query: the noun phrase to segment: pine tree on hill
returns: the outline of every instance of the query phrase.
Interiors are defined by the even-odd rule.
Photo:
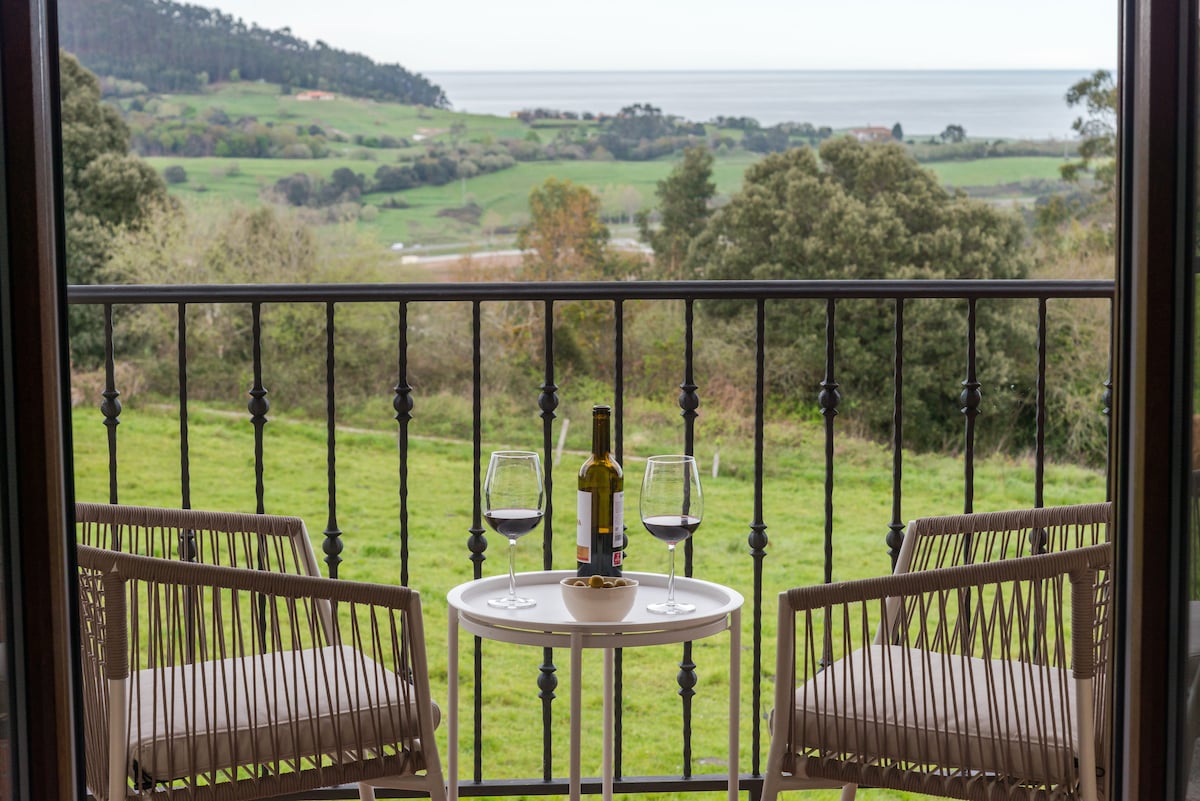
[[[97,74],[140,82],[154,91],[195,91],[211,80],[224,80],[234,76],[242,80],[262,80],[298,88],[321,89],[363,97],[438,107],[448,105],[442,88],[396,64],[379,64],[362,55],[338,50],[318,40],[314,45],[293,36],[290,29],[269,30],[214,9],[168,0],[59,0],[60,46],[76,55],[85,66]]]

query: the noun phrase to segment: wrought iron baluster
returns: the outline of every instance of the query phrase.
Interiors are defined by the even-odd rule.
[[[892,514],[886,539],[892,568],[894,570],[903,542],[905,525],[902,514],[903,436],[903,383],[904,361],[904,298],[897,298],[895,302],[895,316],[893,366],[893,444],[892,493]]]
[[[624,328],[624,306],[622,300],[618,299],[614,301],[614,411],[615,415],[614,432],[614,453],[618,464],[624,464],[623,445],[623,399],[624,391],[623,368]],[[614,764],[614,778],[619,780],[623,774],[623,649],[614,649],[614,691],[613,708],[614,742],[613,746]],[[628,530],[627,522],[623,527]]]
[[[1039,508],[1044,505],[1045,445],[1046,401],[1047,333],[1047,298],[1038,298],[1037,354],[1036,413],[1035,458],[1035,494],[1034,505]],[[1040,552],[1036,545],[1032,552],[1036,553]]]
[[[338,526],[336,510],[337,500],[336,461],[336,407],[335,394],[336,384],[335,365],[336,361],[335,344],[335,304],[329,301],[326,305],[326,374],[327,446],[327,507],[328,513],[323,550],[331,578],[338,578],[338,567],[342,561],[340,555],[344,546],[341,538],[343,533]]]
[[[482,579],[482,565],[486,558],[487,541],[482,523],[481,445],[482,411],[481,386],[481,301],[472,301],[472,429],[473,485],[472,524],[469,530],[468,547],[473,565],[473,579]]]
[[[254,448],[256,487],[256,509],[258,514],[265,514],[264,461],[264,430],[269,409],[268,393],[263,384],[262,374],[261,323],[261,302],[253,302],[251,306],[252,314],[252,352],[253,384],[249,394],[251,398],[247,405],[255,435]],[[267,601],[265,595],[259,595],[257,601],[258,617],[257,632],[261,647],[265,650],[268,646],[267,617]],[[267,570],[267,548],[265,535],[259,534],[257,544],[257,569]]]
[[[1106,453],[1112,454],[1112,405],[1113,395],[1112,390],[1113,354],[1110,346],[1108,375],[1103,383],[1102,404],[1102,414],[1106,417],[1107,440]],[[1105,473],[1106,481],[1106,501],[1112,501],[1113,478],[1111,466],[1106,459]],[[1109,330],[1111,331],[1115,321],[1114,303],[1110,299],[1110,321]]]
[[[835,348],[836,308],[835,301],[831,298],[826,301],[825,362],[825,376],[820,384],[821,390],[818,398],[820,410],[824,420],[825,445],[824,530],[824,584],[832,583],[833,557],[833,510],[835,422],[841,397],[835,375]],[[832,662],[832,632],[830,627],[825,626],[823,649],[821,661],[822,668]]]
[[[409,426],[414,406],[412,395],[413,390],[407,379],[407,354],[408,350],[407,321],[408,303],[401,301],[399,305],[398,344],[398,381],[394,388],[393,407],[398,425],[399,489],[400,573],[401,586],[409,586],[409,551],[408,468]]]
[[[980,410],[981,400],[981,383],[977,380],[976,369],[976,298],[968,298],[967,350],[966,378],[960,383],[963,388],[960,398],[960,410],[965,416],[964,451],[964,513],[971,513],[973,509],[974,483],[974,456],[975,422]],[[967,550],[969,550],[969,536],[965,539]]]
[[[684,421],[684,454],[694,456],[694,425],[699,405],[698,388],[694,380],[694,301],[690,298],[685,301],[685,372],[678,401]],[[683,778],[690,778],[692,774],[692,701],[698,679],[693,654],[693,643],[685,642],[677,676],[677,682],[680,688],[678,692],[682,700],[683,738]],[[685,542],[685,576],[693,576],[694,541],[689,537]]]
[[[976,300],[973,296],[968,301],[966,377],[962,383],[963,390],[960,396],[960,410],[965,416],[964,451],[964,514],[973,512],[974,486],[974,448],[975,420],[978,415],[981,402],[980,384],[976,374]],[[958,623],[960,627],[959,642],[964,653],[969,652],[972,626],[971,613],[960,615]],[[963,535],[963,562],[973,562],[973,536],[968,532]],[[970,611],[972,594],[969,588],[961,591],[961,609]]]
[[[187,368],[187,332],[186,303],[178,303],[177,308],[177,364],[179,396],[180,458],[181,508],[190,509],[190,463]],[[188,665],[195,660],[196,637],[195,624],[197,612],[195,587],[187,586],[184,593],[187,647],[186,658]],[[178,534],[177,546],[179,558],[183,561],[194,562],[197,556],[195,530],[183,529]]]
[[[472,409],[473,481],[472,525],[469,530],[468,547],[473,565],[473,577],[477,580],[482,578],[482,565],[486,558],[487,541],[482,523],[481,442],[482,414],[481,387],[481,301],[472,301]],[[482,781],[482,714],[483,710],[482,689],[483,658],[482,653],[482,637],[474,636],[474,779],[477,783]]]
[[[118,504],[118,486],[117,427],[120,423],[119,417],[123,408],[119,400],[120,392],[115,389],[115,363],[114,356],[112,304],[104,304],[104,314],[105,388],[102,393],[102,401],[100,407],[107,433],[109,484],[109,503]]]
[[[254,431],[254,442],[256,509],[258,514],[265,514],[265,503],[263,447],[264,431],[270,406],[267,396],[268,392],[263,385],[262,372],[261,328],[261,302],[253,302],[251,306],[252,314],[252,351],[253,385],[249,392],[250,400],[247,405]]]
[[[559,400],[555,380],[554,357],[554,305],[552,300],[547,300],[544,305],[544,380],[538,400],[543,429],[545,511],[543,518],[543,570],[553,570],[553,425]],[[543,781],[553,780],[553,743],[552,712],[558,683],[552,648],[544,647],[537,683],[542,707],[543,750]]]
[[[752,649],[753,666],[752,675],[752,772],[755,777],[761,774],[760,752],[761,747],[762,669],[762,626],[763,566],[768,540],[763,513],[765,399],[765,300],[761,298],[756,301],[754,436],[754,467],[753,516],[748,537],[748,544],[753,562]]]
[[[179,399],[181,507],[190,510],[190,459],[188,393],[187,347],[187,304],[180,302],[177,306],[178,332],[177,343],[177,352]]]
[[[1034,506],[1040,509],[1044,504],[1046,393],[1047,333],[1047,298],[1038,298],[1036,408]],[[1034,590],[1032,594],[1033,626],[1029,636],[1033,663],[1044,664],[1044,634],[1046,622],[1046,599],[1042,591],[1042,582],[1034,582]],[[1044,528],[1034,526],[1028,534],[1029,554],[1041,554],[1047,551],[1047,533]]]

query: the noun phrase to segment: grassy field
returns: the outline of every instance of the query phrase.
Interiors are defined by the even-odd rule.
[[[585,161],[523,162],[502,171],[434,187],[426,186],[400,193],[366,194],[363,201],[377,207],[395,196],[410,205],[404,209],[379,208],[376,218],[358,223],[384,245],[397,241],[411,243],[460,242],[484,238],[480,227],[437,215],[442,210],[476,202],[486,214],[495,213],[495,226],[515,226],[527,221],[529,191],[551,177],[586,185],[598,195],[609,213],[625,214],[617,195],[631,186],[641,199],[634,209],[653,205],[656,182],[667,176],[674,163],[673,159],[641,162]],[[301,171],[327,179],[335,169],[346,167],[371,179],[378,167],[390,161],[343,157],[320,159],[246,159],[151,157],[146,161],[158,171],[177,164],[187,170],[188,182],[171,186],[172,194],[192,207],[220,208],[232,201],[249,205],[260,202],[263,195],[281,178]],[[739,153],[720,159],[713,168],[719,194],[728,195],[740,188],[743,172],[755,159],[751,154]]]
[[[255,205],[281,177],[300,172],[327,179],[336,168],[346,167],[370,180],[379,167],[423,152],[428,142],[449,143],[453,135],[469,142],[494,142],[509,138],[521,139],[533,131],[548,142],[564,121],[542,121],[531,126],[511,117],[469,114],[344,97],[329,101],[298,101],[275,85],[244,82],[215,85],[206,93],[161,96],[149,102],[147,111],[161,117],[202,118],[213,109],[220,109],[230,118],[256,117],[260,123],[282,126],[320,126],[329,137],[340,137],[346,141],[330,141],[331,157],[319,159],[249,159],[154,157],[147,160],[157,170],[180,165],[187,171],[188,182],[171,186],[172,194],[194,208],[222,209],[232,202]],[[493,229],[518,227],[528,219],[527,202],[530,190],[551,176],[589,186],[600,198],[604,213],[615,219],[654,205],[655,184],[670,172],[674,157],[644,162],[592,161],[523,162],[510,169],[437,187],[429,186],[394,194],[370,194],[362,200],[372,208],[357,224],[382,245],[455,243],[466,246],[485,243]],[[928,165],[946,185],[965,188],[1014,185],[1013,197],[1030,195],[1018,186],[1058,179],[1059,158],[1047,156],[995,158],[937,162]],[[740,188],[745,169],[762,156],[738,149],[718,152],[713,172],[719,198],[728,196]],[[462,222],[440,213],[469,203],[481,208],[480,224]],[[414,142],[407,148],[366,147],[353,143],[356,137],[379,139],[385,135]],[[381,207],[394,198],[409,205],[402,209]],[[737,131],[721,131],[737,139]]]
[[[429,436],[419,416],[413,421],[410,460],[410,582],[423,596],[434,696],[446,697],[446,591],[473,576],[466,546],[470,525],[473,472],[470,442]],[[824,521],[822,438],[815,427],[799,431],[790,448],[769,450],[763,509],[770,543],[764,565],[764,703],[769,707],[774,659],[774,597],[782,588],[821,581]],[[398,463],[395,426],[349,429],[338,432],[338,526],[344,533],[342,578],[391,583],[399,582]],[[843,437],[838,441],[834,511],[834,579],[884,574],[889,566],[884,539],[891,514],[891,453],[884,447]],[[537,685],[539,650],[488,643],[484,649],[484,773],[489,778],[540,776],[540,707]],[[625,651],[625,774],[677,774],[681,769],[678,740],[680,711],[675,680],[680,649],[666,646]],[[244,409],[193,408],[189,430],[192,505],[197,508],[254,511],[253,431]],[[265,436],[266,511],[304,517],[319,554],[326,523],[325,426],[272,415]],[[179,506],[179,425],[174,409],[130,401],[122,414],[118,437],[120,502]],[[696,576],[733,586],[751,598],[752,565],[746,541],[753,514],[753,484],[746,470],[705,478],[706,519],[694,538]],[[694,646],[700,681],[694,709],[695,771],[721,774],[726,752],[727,640],[717,636]],[[963,462],[952,456],[905,455],[904,516],[961,512]],[[556,567],[573,567],[574,471],[584,455],[572,450],[553,471],[555,491],[549,527],[528,536],[517,549],[518,571],[541,568],[540,536],[552,530]],[[76,496],[85,501],[108,501],[106,431],[97,410],[78,408],[73,425]],[[976,510],[1030,506],[1033,499],[1033,464],[1025,459],[991,458],[976,464]],[[1105,497],[1102,474],[1068,465],[1048,465],[1045,503],[1092,502]],[[678,431],[638,431],[629,419],[626,440],[627,509],[635,509],[643,457],[672,445]],[[666,572],[666,552],[631,519],[628,569]],[[742,771],[751,765],[750,609],[743,616]],[[555,718],[555,772],[566,775],[567,670],[560,663]],[[584,691],[585,742],[597,743],[601,700],[590,682]],[[519,441],[484,440],[483,453],[505,447],[537,447],[541,424],[531,416]],[[493,536],[483,574],[498,574],[507,569],[501,539]],[[466,731],[473,697],[472,678],[465,667],[460,676]],[[599,654],[585,654],[584,676],[599,683]],[[598,748],[584,751],[584,773],[598,776]],[[871,790],[862,796],[875,801],[906,796]],[[473,762],[469,735],[463,742],[461,765]],[[704,417],[698,421],[698,442],[703,442]],[[686,798],[723,798],[719,792]],[[836,794],[804,795],[822,801]]]
[[[375,215],[357,224],[384,246],[397,242],[426,245],[450,242],[481,242],[487,237],[480,227],[438,213],[475,202],[496,228],[519,226],[527,221],[529,191],[551,177],[587,186],[600,197],[603,211],[614,216],[627,214],[625,191],[631,187],[640,201],[633,208],[653,206],[656,184],[672,170],[674,159],[640,162],[596,161],[524,162],[506,170],[434,187],[428,186],[402,192],[364,195],[364,202],[378,208]],[[185,168],[189,181],[171,186],[171,193],[190,207],[220,209],[233,202],[251,205],[258,203],[280,178],[299,172],[328,179],[335,169],[346,167],[369,178],[387,160],[344,157],[320,159],[250,159],[153,157],[146,159],[157,171],[176,164]],[[969,187],[1057,180],[1060,159],[1052,157],[1015,157],[956,162],[938,162],[928,165],[947,186]],[[718,158],[713,167],[718,196],[728,196],[740,189],[745,169],[759,157],[742,151]],[[395,209],[382,206],[394,197],[408,204],[408,208]],[[390,151],[380,150],[370,154],[382,157]]]
[[[930,162],[924,166],[934,172],[943,183],[950,186],[967,187],[1014,183],[1036,180],[1056,181],[1060,180],[1059,168],[1065,161],[1057,157],[1030,156],[1024,157],[990,158],[965,161]]]
[[[432,138],[448,133],[453,122],[464,125],[466,139],[486,134],[496,137],[523,137],[530,128],[514,118],[472,114],[343,96],[327,101],[299,101],[292,95],[284,95],[277,84],[241,82],[214,85],[205,93],[164,95],[154,113],[161,116],[184,115],[202,115],[211,108],[220,108],[232,119],[253,115],[262,123],[301,125],[318,125],[330,132],[339,132],[351,139],[355,136],[378,137],[387,134],[398,138],[419,135]],[[331,143],[331,147],[349,151],[356,146],[349,143]]]

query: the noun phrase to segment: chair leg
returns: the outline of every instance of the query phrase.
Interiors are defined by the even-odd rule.
[[[843,786],[840,798],[840,801],[854,801],[856,794],[857,785],[853,784],[848,784]]]
[[[363,782],[359,782],[359,797],[360,801],[376,801],[376,798],[373,786]]]
[[[776,801],[779,792],[778,779],[774,774],[768,772],[765,776],[763,787],[760,797],[760,801]]]
[[[447,801],[448,795],[446,785],[443,780],[430,780],[430,793],[431,801]]]

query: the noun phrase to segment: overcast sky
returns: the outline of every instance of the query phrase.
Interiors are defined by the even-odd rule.
[[[824,69],[1072,69],[1115,68],[1117,50],[1117,3],[1113,0],[773,0],[507,0],[228,0],[191,0],[270,28],[288,27],[301,38],[368,55],[378,61],[399,63],[411,71],[480,70]]]

